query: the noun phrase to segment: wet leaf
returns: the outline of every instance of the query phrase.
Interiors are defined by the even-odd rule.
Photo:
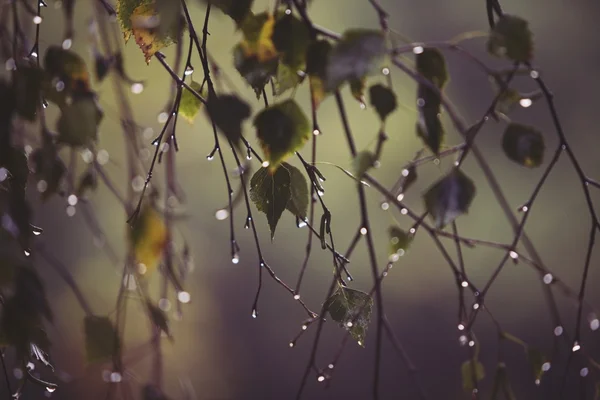
[[[453,168],[448,174],[439,180],[430,187],[423,196],[424,198],[426,209],[435,221],[435,228],[440,229],[453,221],[459,216],[467,212],[476,192],[475,183],[459,169]]]
[[[205,111],[210,120],[214,121],[217,128],[235,145],[239,145],[242,134],[242,125],[245,120],[249,118],[251,114],[251,110],[249,105],[238,97],[234,95],[221,95],[217,97],[209,97]]]
[[[41,103],[41,94],[43,74],[42,70],[34,66],[22,65],[17,68],[14,78],[14,83],[16,98],[16,103],[15,105],[17,113],[22,117],[30,121],[34,121],[36,117],[38,107]]]
[[[309,201],[309,190],[307,180],[300,170],[287,163],[283,163],[281,169],[287,170],[290,175],[290,198],[287,204],[286,209],[296,216],[302,219],[306,219]]]
[[[159,31],[159,25],[151,21],[160,21],[160,17],[154,1],[150,3],[142,4],[134,9],[130,17],[132,26],[131,31],[135,39],[136,43],[140,48],[144,54],[147,64],[155,53],[165,47],[173,43],[176,36],[162,35]],[[168,27],[168,31],[172,30]]]
[[[360,151],[353,160],[353,171],[355,175],[358,179],[362,179],[364,175],[370,168],[374,166],[374,165],[377,160],[376,155],[369,151]]]
[[[382,122],[385,121],[389,114],[391,114],[397,107],[397,102],[395,93],[389,88],[380,84],[376,84],[369,88],[369,98],[370,104],[374,107]]]
[[[345,31],[343,36],[330,51],[325,70],[324,85],[325,91],[330,92],[335,90],[346,81],[350,81],[354,79],[361,79],[377,71],[384,55],[386,52],[384,37],[380,31],[364,29],[353,29]]]
[[[180,102],[179,107],[179,115],[189,122],[189,123],[193,123],[199,111],[202,104],[201,100],[197,98],[194,94],[184,87],[182,90]],[[206,84],[202,89],[202,85],[196,81],[193,81],[188,85],[205,99],[208,93]]]
[[[532,372],[536,381],[542,378],[543,372],[542,366],[546,361],[545,357],[538,349],[527,346],[526,345],[525,349],[527,356],[528,361],[531,367]]]
[[[270,170],[274,171],[287,156],[300,149],[309,138],[311,134],[309,122],[302,110],[294,100],[290,99],[279,103],[274,104],[260,112],[254,119],[254,125],[256,129],[259,142],[264,153],[266,161],[268,161]]]
[[[390,256],[395,254],[402,255],[407,251],[411,244],[413,239],[413,235],[406,232],[400,228],[396,226],[391,226],[389,229],[389,238],[390,236],[389,245],[389,254]]]
[[[91,147],[93,143],[97,141],[98,127],[103,117],[103,112],[100,108],[94,93],[85,93],[72,98],[72,103],[63,108],[57,123],[58,138],[57,139],[59,143],[63,143],[75,147]]]
[[[516,16],[505,14],[501,16],[492,30],[488,39],[487,48],[490,53],[496,56],[509,59],[516,62],[529,62],[533,57],[533,36],[526,20]]]
[[[169,326],[167,317],[164,311],[155,305],[148,301],[146,305],[149,315],[153,323],[159,330],[163,332],[172,340],[171,332]]]
[[[120,341],[118,333],[108,317],[90,316],[86,316],[84,320],[84,327],[86,354],[86,359],[88,363],[94,363],[100,361],[104,361],[111,358],[114,354],[120,352]]]
[[[542,134],[533,127],[516,123],[510,123],[507,127],[503,135],[503,139],[502,143],[503,149],[508,158],[517,163],[523,166],[531,168],[539,167],[543,161],[545,146]]]
[[[124,38],[126,42],[127,42],[132,34],[132,29],[133,27],[131,18],[134,14],[134,10],[139,7],[145,5],[151,4],[155,0],[117,0],[115,9],[117,13],[117,17],[120,23]]]
[[[279,168],[273,172],[268,169],[263,167],[256,172],[251,179],[250,184],[250,198],[260,212],[266,214],[271,234],[271,239],[273,240],[277,224],[283,212],[287,208],[291,195],[291,179],[290,174],[286,168]]]
[[[334,321],[338,322],[344,329],[348,330],[353,338],[357,341],[360,346],[365,346],[365,340],[372,312],[373,300],[367,293],[345,287],[338,287],[337,291],[326,301],[325,308],[329,313]]]
[[[461,372],[463,384],[463,388],[466,392],[470,393],[474,390],[476,386],[476,382],[483,380],[485,376],[485,370],[483,365],[481,362],[474,360],[468,360],[463,363],[461,368]]]
[[[258,98],[259,97],[264,87],[273,76],[277,73],[278,61],[276,58],[265,62],[260,62],[255,54],[248,57],[241,43],[234,48],[234,65],[236,69],[254,90]]]
[[[310,43],[310,33],[306,25],[292,14],[284,14],[282,17],[278,18],[275,24],[272,36],[272,41],[281,58],[281,62],[291,67],[300,68],[305,64],[306,58],[306,52]]]
[[[438,49],[432,48],[425,48],[422,53],[418,54],[416,57],[416,69],[421,75],[432,82],[437,88],[442,89],[448,81],[449,77],[444,56],[442,54]]]
[[[214,6],[218,8],[225,14],[229,16],[238,24],[242,23],[247,16],[250,15],[253,0],[200,0],[205,4],[209,3]]]
[[[135,259],[138,264],[143,264],[144,267],[139,267],[137,272],[148,274],[155,270],[161,260],[167,241],[167,233],[166,226],[162,217],[150,202],[146,200],[143,204],[140,212],[129,232],[129,240],[133,250]]]
[[[417,135],[423,140],[425,144],[434,154],[438,155],[443,142],[445,133],[440,118],[440,113],[441,101],[439,95],[430,88],[424,85],[419,85],[418,90],[418,98],[417,102],[418,108]]]

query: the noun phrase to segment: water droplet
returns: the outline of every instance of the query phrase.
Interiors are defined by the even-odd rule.
[[[110,381],[114,383],[118,383],[122,381],[122,375],[118,372],[112,372],[110,376]]]
[[[458,330],[461,331],[465,329],[465,326],[461,323],[462,324],[458,324]]]
[[[47,388],[46,386],[46,391],[50,393],[51,393],[55,392],[56,388],[57,387],[52,387],[48,386]]]
[[[468,347],[472,347],[476,344],[475,343],[472,339],[471,341],[469,341],[468,345],[470,346]]]
[[[62,43],[62,48],[65,50],[67,50],[71,48],[72,44],[72,39],[70,38],[66,38]]]
[[[367,232],[367,228],[363,227],[360,230],[360,234],[364,236],[365,235],[366,235],[368,231]]]
[[[386,76],[390,74],[390,72],[389,68],[385,67],[383,68],[382,69],[382,74]]]
[[[346,324],[347,327],[350,328],[353,326],[353,322],[352,321],[348,321]]]
[[[214,156],[212,155],[208,155],[207,158],[208,161],[212,161],[214,158]]]
[[[131,87],[131,92],[134,94],[138,94],[142,93],[144,89],[144,85],[142,83],[138,82],[134,83],[133,83]]]
[[[13,374],[16,379],[21,379],[23,376],[23,371],[19,368],[14,368],[13,370]]]
[[[357,341],[357,344],[360,346],[362,346],[362,341],[358,340],[360,341]]]
[[[57,92],[62,92],[65,88],[65,84],[62,80],[58,80],[55,85],[55,88]]]
[[[14,59],[13,58],[9,58],[5,63],[5,69],[8,71],[15,70],[16,68],[16,63]]]
[[[514,260],[518,259],[519,255],[514,251],[510,251],[509,254],[510,257]]]
[[[463,288],[467,288],[469,284],[468,283],[467,281],[462,281],[461,285]]]
[[[401,174],[402,174],[403,177],[407,177],[409,175],[410,171],[407,169],[403,169]]]
[[[305,324],[303,324],[301,328],[303,329],[301,330],[307,330],[308,326]]]
[[[78,203],[78,198],[75,194],[71,194],[70,196],[69,194],[67,201],[69,205],[74,206]]]
[[[252,311],[251,317],[252,315],[252,318],[257,318],[257,311],[258,310],[254,309]]]
[[[476,310],[480,307],[479,303],[474,303],[473,305],[473,309]]]
[[[189,76],[193,74],[194,72],[194,68],[190,65],[189,64],[186,68],[185,72],[184,73],[185,76]]]
[[[530,73],[530,77],[533,79],[538,79],[539,77],[539,72],[535,70],[532,70]]]
[[[269,161],[265,161],[262,163],[262,167],[265,168],[269,167],[270,164]]]
[[[533,103],[533,102],[531,99],[527,98],[524,98],[520,99],[519,103],[521,107],[526,108],[530,107]]]
[[[410,234],[414,234],[416,231],[416,229],[414,228],[410,228],[409,231]]]
[[[313,131],[313,135],[317,136],[321,134],[319,133],[321,133],[319,129],[314,129]]]
[[[28,362],[26,366],[26,367],[29,371],[33,371],[35,369],[35,365],[31,362]]]
[[[162,112],[158,115],[157,119],[159,123],[163,124],[167,122],[168,118],[168,114],[166,112]]]
[[[240,260],[239,256],[236,254],[234,254],[232,258],[232,263],[234,264],[238,264]]]
[[[519,210],[520,212],[524,212],[524,213],[528,212],[529,209],[527,205],[524,205],[520,207]]]
[[[465,335],[461,335],[459,338],[459,342],[461,346],[463,346],[467,344],[468,340],[467,336]]]
[[[589,372],[588,368],[585,367],[580,370],[580,375],[581,377],[585,377],[587,376]]]
[[[400,212],[402,215],[406,215],[408,213],[408,209],[406,208],[402,208],[400,211]]]
[[[317,381],[319,382],[323,382],[325,380],[325,376],[324,375],[320,375],[317,377]]]
[[[288,8],[288,9],[285,10],[285,14],[288,15],[290,15],[292,12],[292,10]]]
[[[417,106],[420,107],[421,107],[425,106],[425,100],[422,98],[418,98],[417,101]]]
[[[366,106],[365,103],[361,102],[360,104],[360,108],[364,110],[365,108],[366,110]]]
[[[168,152],[170,148],[170,146],[167,142],[161,144],[160,150],[164,153]]]
[[[42,23],[42,17],[38,15],[37,15],[33,17],[33,23],[37,25],[38,25]]]
[[[98,151],[96,158],[99,164],[101,165],[105,165],[109,160],[109,154],[106,150],[102,149]]]
[[[161,298],[158,302],[158,307],[162,310],[166,312],[171,308],[171,304],[169,300],[166,298]]]
[[[300,295],[298,294],[296,294],[293,296],[294,300],[299,300],[300,299]]]
[[[182,292],[179,292],[177,297],[179,302],[183,303],[185,304],[190,302],[191,298],[190,294],[189,293],[185,291],[180,291]]]
[[[572,349],[573,352],[576,352],[581,349],[581,347],[579,343],[580,342],[575,341],[573,346]]]
[[[294,342],[289,342],[289,347],[292,348],[296,345],[295,344]]]
[[[599,329],[600,327],[600,321],[599,319],[594,317],[590,322],[590,329],[593,331],[595,331]]]
[[[542,371],[546,372],[550,370],[551,366],[551,363],[550,362],[546,362],[542,364]]]
[[[138,175],[137,176],[133,178],[131,183],[133,191],[138,193],[140,192],[144,189],[145,183],[145,181],[143,177]]]
[[[555,327],[554,332],[555,336],[561,336],[563,332],[563,327],[559,325]]]
[[[543,276],[543,282],[548,285],[552,283],[553,282],[553,278],[552,274],[548,273]]]
[[[144,275],[147,271],[147,266],[143,263],[138,263],[137,266],[137,271],[140,275]]]
[[[394,253],[390,255],[388,259],[389,259],[390,262],[397,262],[399,260],[400,256],[398,253]]]
[[[540,379],[535,379],[535,385],[539,386],[541,382]]]
[[[385,211],[386,210],[388,210],[390,206],[389,207],[389,203],[385,202],[381,203],[381,209]]]
[[[424,50],[425,49],[421,46],[417,46],[413,47],[413,53],[417,55],[422,54]]]
[[[226,209],[221,209],[217,211],[216,211],[215,215],[216,219],[222,221],[222,220],[226,220],[229,216],[229,211]]]

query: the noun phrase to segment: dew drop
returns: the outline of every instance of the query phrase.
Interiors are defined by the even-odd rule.
[[[538,79],[539,77],[539,72],[535,70],[532,70],[530,73],[530,77],[533,79]]]
[[[425,106],[425,100],[422,98],[418,98],[417,101],[417,106],[420,107],[421,107]]]
[[[415,46],[413,49],[413,53],[417,55],[422,54],[424,50],[425,49],[421,46]]]
[[[62,48],[65,50],[67,50],[71,48],[72,44],[72,39],[70,38],[66,38],[62,43]]]
[[[557,336],[561,336],[563,332],[563,327],[559,325],[560,326],[556,326],[554,330],[554,335]]]
[[[404,199],[404,195],[405,194],[402,193],[398,194],[397,199],[398,201],[402,201]]]
[[[475,310],[479,309],[480,305],[479,303],[474,303],[473,305],[473,309]]]
[[[76,213],[76,208],[73,206],[70,205],[66,207],[66,213],[68,217],[73,217]]]
[[[399,260],[400,256],[398,253],[394,253],[389,256],[389,261],[392,262],[397,262]]]
[[[207,158],[208,161],[212,161],[214,158],[214,156],[212,155],[208,155]]]
[[[177,297],[179,302],[183,303],[185,304],[190,302],[191,298],[190,294],[189,293],[185,291],[182,291],[178,293]]]
[[[329,369],[334,369],[334,364],[332,363],[331,362],[328,366]]]
[[[165,112],[161,112],[158,116],[157,118],[158,122],[162,124],[165,123],[168,119],[168,114]]]
[[[31,362],[28,362],[26,366],[27,370],[32,371],[35,369],[35,365]]]
[[[366,106],[365,103],[361,102],[360,104],[360,108],[364,110],[365,108],[366,110]]]
[[[523,98],[521,99],[520,99],[519,103],[521,107],[526,108],[530,107],[533,103],[533,101],[529,98]]]
[[[118,372],[112,372],[110,376],[110,381],[114,383],[118,383],[121,382],[122,378],[121,374]]]
[[[461,284],[461,285],[463,288],[467,288],[469,284],[468,283],[467,281],[463,281]]]
[[[552,283],[553,282],[553,278],[552,274],[548,273],[543,276],[543,282],[548,285]]]
[[[303,332],[305,330],[307,330],[308,326],[305,324],[303,324],[301,328],[302,328]]]
[[[353,326],[353,322],[352,321],[348,321],[346,324],[347,327],[350,328]]]
[[[588,368],[585,367],[580,370],[580,375],[581,377],[585,377],[587,376],[589,372]]]
[[[300,295],[299,294],[295,294],[293,297],[294,300],[298,300],[300,299]]]
[[[470,346],[468,347],[472,347],[476,344],[475,343],[472,339],[471,341],[469,341],[468,345]]]
[[[461,346],[463,346],[467,344],[468,340],[466,335],[461,335],[459,338],[459,342]]]
[[[390,206],[389,207],[389,203],[385,202],[381,203],[381,209],[385,211],[386,210],[388,210]]]
[[[137,271],[140,275],[144,275],[147,271],[147,266],[145,264],[141,263],[140,262],[137,266]]]
[[[360,234],[364,236],[365,235],[366,235],[368,231],[367,232],[367,228],[363,227],[360,230]]]
[[[600,321],[599,319],[594,317],[590,322],[590,329],[593,331],[595,331],[599,329],[600,327]]]
[[[58,80],[55,85],[55,88],[57,92],[62,92],[65,88],[65,84],[62,80]]]
[[[528,210],[528,206],[524,205],[520,207],[519,210],[520,212],[524,212],[524,213],[528,212],[529,208]]]
[[[313,131],[313,135],[317,136],[321,134],[319,133],[321,133],[319,129],[314,129]]]
[[[382,70],[382,74],[386,76],[390,74],[390,72],[389,68],[385,67]]]
[[[69,205],[74,206],[78,203],[78,197],[74,194],[70,194],[67,200],[67,201]]]
[[[265,168],[269,167],[270,164],[269,161],[265,161],[262,163],[262,167]]]
[[[33,22],[34,24],[38,25],[42,23],[42,17],[38,15],[36,15],[35,17],[34,15]]]
[[[400,212],[402,215],[406,215],[408,213],[408,209],[406,208],[402,208],[400,211]]]
[[[320,375],[317,377],[317,381],[319,382],[323,382],[325,380],[325,376],[324,375]]]
[[[50,393],[51,393],[55,392],[56,388],[57,387],[52,387],[48,386],[47,388],[46,386],[46,391]]]
[[[232,258],[232,263],[234,264],[238,264],[240,260],[239,256],[236,254],[234,254]]]
[[[519,255],[514,251],[510,251],[509,254],[510,257],[514,260],[518,259]]]
[[[131,185],[134,192],[140,192],[144,189],[145,183],[145,181],[143,177],[138,175],[132,179]]]
[[[100,150],[99,150],[96,157],[99,164],[101,165],[105,165],[109,160],[109,154],[106,150],[102,149]]]
[[[13,370],[13,374],[16,379],[21,379],[23,376],[23,371],[19,368],[14,368]]]
[[[572,346],[572,351],[575,352],[579,351],[581,348],[580,344],[578,343],[580,342],[575,341],[573,347]]]
[[[184,73],[186,75],[184,76],[189,76],[193,74],[194,72],[194,68],[190,65],[188,65]]]
[[[546,372],[550,370],[551,366],[550,362],[544,362],[546,363],[542,364],[542,371]]]
[[[465,326],[461,323],[462,324],[458,324],[458,330],[461,331],[465,329]]]
[[[257,318],[257,311],[258,310],[254,309],[252,311],[251,317],[252,315],[252,318]]]
[[[541,382],[540,379],[535,379],[535,385],[539,386]]]
[[[289,342],[289,347],[292,348],[296,345],[295,344],[294,342]]]
[[[142,83],[136,82],[137,83],[133,83],[131,87],[131,92],[134,94],[138,94],[142,93],[144,89],[144,85]]]
[[[290,15],[292,12],[292,10],[288,8],[288,9],[285,10],[285,14],[288,15]]]
[[[171,308],[171,304],[169,300],[166,298],[161,298],[158,302],[158,307],[162,310],[166,312]]]

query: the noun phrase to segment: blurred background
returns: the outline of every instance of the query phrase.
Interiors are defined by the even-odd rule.
[[[251,318],[251,308],[258,281],[258,259],[251,232],[243,229],[246,212],[239,208],[234,221],[241,248],[239,264],[231,264],[228,221],[217,221],[214,212],[226,204],[226,189],[220,164],[205,158],[214,145],[211,128],[201,114],[193,125],[181,120],[176,128],[180,147],[176,160],[178,178],[185,195],[185,216],[177,222],[176,243],[189,242],[196,268],[185,284],[192,302],[183,306],[183,319],[176,318],[174,307],[170,312],[174,342],[163,341],[166,393],[173,399],[183,399],[182,386],[193,388],[198,400],[294,399],[314,340],[314,326],[290,349],[287,343],[298,334],[306,314],[287,292],[265,274],[258,319]],[[553,92],[565,132],[586,173],[600,179],[599,136],[596,114],[600,105],[600,37],[597,33],[600,2],[581,0],[503,0],[505,11],[528,19],[535,41],[535,63]],[[383,283],[386,314],[415,366],[429,399],[470,399],[463,391],[460,367],[470,354],[459,342],[457,289],[452,273],[425,232],[420,232],[409,252],[395,266]],[[522,347],[506,342],[503,354],[517,399],[592,399],[597,370],[580,379],[579,370],[587,366],[582,357],[573,357],[570,374],[563,388],[564,362],[570,349],[563,341],[556,350],[551,316],[542,289],[541,276],[527,265],[507,263],[485,301],[503,328],[552,357],[552,366],[538,388]],[[104,248],[97,247],[82,211],[68,218],[65,200],[56,197],[44,204],[35,201],[34,222],[45,230],[38,240],[72,272],[96,314],[113,314],[124,258],[127,214],[102,183],[90,202],[107,240]],[[562,157],[533,207],[527,230],[549,270],[576,291],[580,287],[590,222],[581,186],[569,161]],[[85,367],[82,311],[65,283],[39,258],[56,321],[50,329],[52,356],[61,378],[53,399],[103,399],[107,384],[103,380],[111,365]],[[467,31],[487,31],[485,1],[381,0],[381,4],[390,14],[390,27],[414,41],[444,41]],[[372,174],[390,188],[403,167],[423,145],[414,132],[416,84],[392,67],[393,86],[401,106],[387,123],[388,141],[384,148],[381,167]],[[375,328],[370,330],[364,349],[352,342],[347,346],[328,389],[311,373],[304,399],[369,399],[373,377]],[[127,72],[146,83],[141,94],[128,93],[138,125],[155,130],[144,139],[148,144],[162,128],[156,117],[168,106],[170,78],[155,58],[147,65],[133,39],[124,47]],[[292,214],[284,214],[271,243],[265,216],[255,213],[264,257],[281,279],[294,286],[304,255],[307,230],[296,228]],[[476,139],[515,210],[529,197],[544,168],[527,170],[508,160],[501,149],[501,135],[506,124],[490,122]],[[477,186],[477,194],[468,215],[457,220],[463,236],[510,243],[513,232],[471,156],[464,167]],[[458,55],[446,51],[451,78],[446,92],[469,125],[480,118],[495,95],[486,76]],[[333,213],[332,228],[337,247],[345,250],[360,225],[355,183],[334,167],[323,165],[319,168],[326,176],[324,201]],[[110,159],[104,168],[122,192],[126,192],[126,165],[119,111],[110,80],[94,85],[106,115],[100,127],[99,148],[107,150]],[[215,11],[210,20],[209,52],[256,114],[263,105],[233,68],[231,48],[242,38],[229,18]],[[339,33],[352,27],[378,28],[378,17],[366,0],[313,1],[309,12],[315,22]],[[318,159],[351,169],[351,161],[334,100],[330,96],[319,109]],[[388,341],[384,340],[381,379],[381,399],[415,399],[419,397],[410,376]],[[301,293],[311,310],[320,310],[331,279],[331,256],[316,244]],[[381,196],[369,188],[370,214],[380,268],[387,260],[387,228],[395,222],[407,230],[413,222],[395,210],[380,209]],[[480,387],[482,398],[489,398],[497,360],[498,340],[496,329],[488,316],[482,314],[474,327],[487,375]],[[363,110],[345,87],[343,94],[358,149],[373,148],[380,123],[372,109]],[[514,110],[512,120],[533,125],[543,132],[547,149],[546,165],[558,141],[545,103],[539,100],[531,108]],[[467,272],[476,285],[483,286],[504,254],[499,250],[464,249]],[[421,193],[452,165],[452,157],[419,169],[419,178],[405,199],[417,211],[422,211]],[[49,45],[62,43],[64,27],[63,12],[51,0],[43,15],[40,55]],[[130,301],[125,340],[128,349],[148,342],[150,332],[140,304]],[[87,37],[88,21],[93,12],[89,2],[79,1],[76,7],[76,29],[73,47],[92,66]],[[333,358],[344,331],[334,323],[326,323],[316,363],[324,368]],[[350,267],[357,289],[369,291],[373,283],[363,241],[353,255]],[[125,377],[137,393],[150,379],[150,356],[131,364]],[[577,306],[555,290],[565,331],[573,335]],[[598,287],[600,254],[594,252],[586,300],[600,306]],[[485,37],[464,42],[464,47],[493,67],[510,66],[485,54]],[[590,330],[585,311],[582,344],[590,355],[599,356],[598,333]],[[311,113],[307,84],[298,89],[295,99]],[[460,144],[460,137],[445,117],[448,145]],[[204,18],[204,7],[190,0],[198,30]],[[254,12],[272,9],[273,1],[255,0]],[[535,89],[530,79],[518,78],[517,87],[527,92]],[[42,388],[30,387],[23,398],[33,399],[43,395]],[[121,259],[117,264],[105,254],[108,245]],[[163,187],[161,163],[152,182]],[[163,50],[169,63],[174,63],[174,47]],[[196,58],[195,80],[202,81],[200,61]],[[244,134],[254,142],[254,131],[248,122]],[[53,128],[57,111],[49,108],[49,124]],[[151,294],[158,299],[158,282],[154,281]],[[447,248],[454,256],[452,241],[446,241]],[[383,77],[373,77],[367,83],[379,82]]]

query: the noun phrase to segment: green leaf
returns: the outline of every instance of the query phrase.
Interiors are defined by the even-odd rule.
[[[483,380],[485,376],[485,370],[483,365],[481,362],[474,360],[468,360],[463,363],[461,367],[461,372],[463,384],[463,389],[468,393],[472,392],[475,388],[477,382]]]
[[[235,46],[233,53],[234,55],[234,65],[236,69],[254,90],[258,98],[259,97],[264,87],[272,77],[277,73],[278,63],[277,58],[261,62],[256,55],[247,55],[242,44],[239,44]]]
[[[353,160],[353,168],[355,176],[360,180],[369,169],[374,166],[374,165],[377,160],[375,154],[369,151],[364,150],[358,153]]]
[[[209,3],[214,6],[218,8],[225,14],[232,18],[238,25],[249,15],[252,6],[253,0],[200,0],[205,4]]]
[[[520,93],[516,90],[511,88],[507,88],[507,89],[501,92],[498,99],[495,109],[496,111],[506,115],[511,112],[514,107],[518,104],[522,97]]]
[[[297,69],[289,66],[283,63],[279,63],[277,67],[277,71],[276,76],[274,80],[275,92],[275,96],[279,96],[288,90],[294,88],[301,82],[301,78],[298,74]]]
[[[34,121],[36,117],[38,107],[41,103],[41,94],[43,74],[42,70],[37,67],[33,66],[22,65],[17,68],[14,79],[15,92],[16,96],[16,103],[15,105],[17,113],[22,117],[30,121]]]
[[[203,102],[195,96],[191,91],[184,87],[182,90],[180,102],[179,107],[179,115],[189,122],[189,123],[193,123],[195,119],[199,112],[200,108]],[[206,99],[207,93],[208,93],[206,84],[203,89],[201,84],[193,80],[189,85],[193,90],[202,95],[202,97]]]
[[[164,311],[155,305],[148,301],[147,300],[146,305],[149,316],[155,326],[163,332],[172,340],[172,337],[168,322],[167,317]]]
[[[418,54],[416,57],[416,69],[421,75],[432,82],[435,86],[441,90],[449,80],[445,59],[441,52],[437,49],[433,48],[425,48],[422,53]]]
[[[322,40],[316,40],[311,43],[307,49],[306,66],[306,72],[309,76],[309,80],[311,89],[311,95],[313,104],[316,110],[326,95],[325,84],[327,65],[327,61],[332,50],[332,46],[328,41]]]
[[[271,234],[271,239],[273,240],[277,224],[291,197],[291,179],[290,174],[286,168],[279,168],[272,174],[268,168],[261,168],[252,177],[250,183],[250,198],[256,206],[259,211],[266,214]]]
[[[389,88],[381,84],[377,84],[370,87],[369,94],[370,104],[374,107],[382,122],[384,122],[390,113],[391,114],[397,107],[397,102],[395,93]]]
[[[84,320],[84,326],[86,353],[86,358],[88,363],[92,363],[100,361],[104,361],[111,358],[115,353],[120,351],[120,342],[118,333],[108,317],[90,316],[86,316]]]
[[[424,195],[426,209],[434,219],[436,228],[441,229],[445,226],[453,221],[459,216],[467,212],[476,192],[475,186],[472,180],[465,175],[460,169],[453,168],[449,173],[431,186]]]
[[[416,168],[413,164],[406,169],[402,171],[402,179],[400,183],[400,193],[405,193],[409,188],[417,179],[417,173]]]
[[[357,341],[360,346],[365,346],[365,340],[372,312],[373,300],[367,293],[345,287],[338,287],[335,293],[326,301],[325,308],[329,313],[334,321],[338,322],[344,328],[349,331],[352,337]]]
[[[60,46],[50,46],[47,50],[44,57],[45,74],[42,84],[42,90],[44,98],[55,103],[61,108],[65,106],[67,97],[72,95],[90,92],[89,72],[83,59],[76,53],[70,50],[65,50]]]
[[[355,79],[361,79],[377,71],[386,52],[385,39],[383,35],[380,31],[364,29],[354,29],[344,32],[343,37],[338,41],[329,54],[326,66],[324,84],[325,91],[330,92],[334,91],[345,82]]]
[[[282,17],[276,20],[273,32],[272,39],[274,45],[276,49],[280,54],[281,62],[291,67],[301,68],[305,63],[307,50],[310,43],[310,34],[307,25],[291,14],[284,14]]]
[[[538,349],[527,346],[526,345],[525,349],[527,356],[528,361],[530,364],[534,377],[535,381],[540,380],[543,374],[543,365],[546,361],[545,357]]]
[[[407,251],[411,244],[413,239],[413,235],[406,232],[400,228],[396,226],[391,226],[389,229],[389,235],[390,239],[389,244],[389,255],[392,256],[397,254],[402,255]]]
[[[489,53],[498,57],[506,58],[516,62],[529,62],[533,57],[533,37],[526,20],[516,16],[504,14],[500,17],[495,26],[492,30],[488,39],[487,46]]]
[[[97,139],[98,127],[103,117],[103,113],[93,93],[87,93],[73,98],[72,103],[63,108],[61,115],[57,122],[58,142],[67,144],[74,147],[90,147]]]
[[[417,125],[417,135],[423,140],[425,144],[434,154],[438,155],[443,142],[445,133],[440,118],[440,114],[441,100],[439,95],[434,90],[427,86],[420,84],[418,88],[418,98],[417,103],[419,111]]]
[[[309,121],[302,110],[294,100],[290,99],[267,107],[257,115],[254,120],[254,125],[257,131],[257,137],[265,155],[265,159],[269,164],[270,171],[274,171],[288,155],[300,149],[311,136]]]
[[[286,206],[289,211],[296,216],[302,219],[306,219],[309,201],[309,192],[307,180],[300,170],[289,164],[283,163],[281,169],[286,169],[290,175],[290,198]]]
[[[205,111],[209,119],[214,122],[216,126],[234,145],[238,146],[242,135],[242,124],[251,114],[251,110],[248,104],[234,95],[221,95],[217,97],[209,97]]]
[[[542,134],[533,127],[526,125],[515,123],[511,123],[507,127],[503,135],[502,145],[505,153],[509,159],[523,166],[531,168],[538,167],[542,164],[544,155],[545,147],[544,140]]]
[[[117,14],[117,17],[120,23],[123,34],[126,42],[132,34],[132,22],[131,18],[134,13],[135,9],[142,5],[146,5],[151,3],[155,0],[117,0],[115,9]]]

